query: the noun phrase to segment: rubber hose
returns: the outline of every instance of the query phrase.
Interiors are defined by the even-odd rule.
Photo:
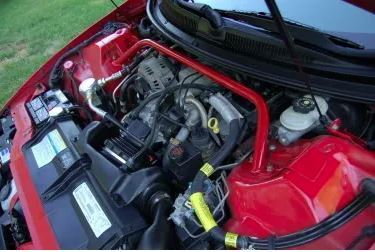
[[[171,204],[169,199],[161,199],[153,208],[154,215],[153,222],[149,228],[144,232],[138,245],[136,249],[145,250],[158,250],[175,249],[175,240],[176,242],[174,227],[170,221],[167,220],[170,214]]]
[[[197,99],[193,97],[188,97],[185,99],[186,103],[189,103],[195,106],[198,110],[201,118],[202,124],[202,128],[207,128],[208,116],[206,110],[201,102]]]
[[[120,105],[124,105],[125,103],[125,97],[126,91],[128,87],[130,84],[131,83],[136,79],[138,75],[136,74],[135,74],[130,77],[124,80],[124,83],[119,84],[121,85],[120,92]]]
[[[190,133],[190,128],[196,125],[199,121],[200,117],[199,110],[194,108],[189,111],[188,119],[187,117],[185,124],[186,127],[181,128],[177,135],[174,137],[180,142],[184,142],[189,137]]]
[[[239,124],[240,119],[236,119],[231,121],[230,124],[230,133],[228,137],[226,138],[226,142],[224,143],[216,154],[216,155],[212,157],[208,163],[213,167],[216,167],[220,165],[229,155],[232,151],[233,149],[236,145],[238,137],[240,133],[240,122]],[[198,192],[203,192],[203,189],[204,181],[208,178],[206,174],[200,170],[197,174],[192,183],[191,188],[191,192],[192,194]]]
[[[235,119],[230,122],[229,127],[230,129],[228,137],[226,137],[226,141],[225,142],[221,147],[219,151],[213,156],[209,162],[213,167],[216,167],[220,165],[229,155],[232,151],[234,147],[235,147],[240,134],[240,119]]]

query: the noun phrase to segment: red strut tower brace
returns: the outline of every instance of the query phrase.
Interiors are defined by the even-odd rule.
[[[224,87],[253,103],[257,110],[257,129],[255,139],[255,146],[252,161],[252,167],[251,172],[256,174],[264,170],[266,154],[268,148],[267,143],[269,124],[269,119],[268,106],[265,100],[259,94],[240,83],[224,75],[201,63],[166,47],[154,41],[148,39],[144,39],[137,42],[114,62],[114,64],[119,65],[128,63],[133,58],[137,52],[146,47],[151,47],[158,51],[191,68],[204,75]]]

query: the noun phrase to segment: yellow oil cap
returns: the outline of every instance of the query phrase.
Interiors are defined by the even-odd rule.
[[[218,134],[220,132],[219,123],[218,119],[214,117],[211,117],[208,121],[208,127],[214,132],[212,133]]]

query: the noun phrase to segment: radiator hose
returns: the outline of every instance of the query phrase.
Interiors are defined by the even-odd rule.
[[[235,146],[236,146],[237,140],[240,134],[240,119],[234,119],[229,123],[230,133],[226,140],[226,141],[219,150],[208,162],[203,165],[196,175],[192,183],[191,188],[192,195],[191,193],[190,199],[192,206],[199,220],[206,232],[210,232],[213,239],[221,243],[228,245],[225,241],[226,233],[219,227],[214,219],[212,214],[208,206],[205,202],[204,197],[204,181],[208,179],[211,174],[215,171],[215,167],[218,167],[229,155],[232,151]],[[237,244],[236,246],[229,246],[237,249]]]

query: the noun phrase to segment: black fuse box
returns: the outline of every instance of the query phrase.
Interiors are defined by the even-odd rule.
[[[28,103],[26,105],[28,111],[32,119],[36,126],[43,124],[49,117],[49,111],[58,106],[65,108],[68,108],[72,106],[72,104],[61,90],[57,89],[53,89],[46,92],[38,96]]]

